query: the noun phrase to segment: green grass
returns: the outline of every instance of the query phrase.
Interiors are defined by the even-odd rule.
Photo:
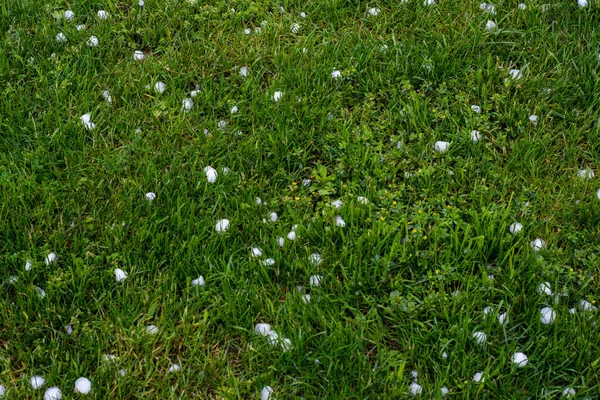
[[[424,398],[439,398],[443,386],[457,399],[558,397],[569,386],[582,398],[600,397],[600,346],[596,312],[577,307],[582,298],[595,305],[600,298],[600,207],[598,178],[579,179],[578,170],[600,166],[598,3],[580,9],[575,0],[563,1],[526,1],[525,11],[509,0],[495,1],[496,16],[481,11],[478,2],[448,0],[427,8],[420,1],[213,1],[146,0],[143,9],[133,0],[12,0],[0,3],[0,381],[10,399],[42,398],[45,388],[59,386],[65,398],[83,398],[73,392],[75,379],[85,375],[93,382],[88,398],[257,399],[263,386],[272,386],[276,398],[386,399],[409,397],[415,369]],[[255,323],[267,323],[293,346],[286,352],[254,333]],[[550,325],[540,323],[540,308],[553,307],[557,319]],[[525,352],[530,363],[518,369],[511,362],[514,352]],[[33,374],[45,377],[44,388],[33,390],[28,383]],[[224,217],[231,222],[227,233],[215,233],[215,223]],[[209,184],[204,172],[206,165],[218,170],[218,181]],[[180,105],[197,88],[192,109],[184,113]],[[86,131],[79,117],[90,112],[95,129]],[[556,297],[538,294],[538,285],[547,281]],[[479,347],[471,334],[485,331],[488,344]],[[297,239],[277,245],[297,223]],[[535,253],[529,244],[543,237],[547,248]],[[434,152],[435,141],[451,142],[447,152]],[[505,81],[511,69],[521,69],[523,79]],[[126,281],[115,282],[114,268],[128,272]],[[511,236],[508,226],[518,220],[524,230]],[[310,275],[323,275],[320,286],[309,288]],[[72,22],[59,18],[69,8],[76,14]],[[496,315],[506,312],[510,322],[500,326]],[[145,51],[145,61],[133,61],[135,50]],[[160,95],[152,88],[158,80],[167,85]],[[57,262],[46,266],[44,258],[55,251]],[[111,14],[102,22],[95,15],[102,8]],[[484,30],[488,19],[498,23],[494,32]],[[323,255],[320,265],[309,262],[312,253]],[[477,371],[485,374],[483,384],[471,381]],[[481,131],[481,141],[471,142],[471,130]],[[279,214],[277,222],[261,222],[272,212]],[[85,44],[93,34],[100,42],[96,48]],[[262,248],[262,258],[251,257],[252,247]],[[59,31],[67,36],[66,44],[54,41]],[[154,336],[145,331],[150,323],[160,329]],[[109,90],[113,103],[103,101],[102,91]],[[271,100],[275,90],[284,92],[278,103]],[[376,17],[366,13],[371,6],[382,10]],[[339,210],[330,204],[339,198],[345,203]],[[335,226],[337,214],[345,220],[345,227]],[[205,287],[191,285],[202,274]],[[158,195],[154,201],[144,199],[148,191]],[[182,371],[167,372],[177,362]],[[275,265],[260,263],[273,257]]]

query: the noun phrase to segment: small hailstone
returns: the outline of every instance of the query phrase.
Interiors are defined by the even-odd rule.
[[[357,199],[358,202],[364,205],[368,204],[368,199],[362,196],[358,196]]]
[[[2,397],[6,394],[6,390],[4,386],[0,384],[0,397]]]
[[[67,40],[67,38],[65,34],[61,32],[56,35],[56,41],[60,43],[66,42]]]
[[[50,387],[45,391],[44,396],[44,400],[61,400],[62,398],[62,394],[61,390],[57,387]]]
[[[151,201],[153,201],[157,196],[156,194],[152,192],[149,192],[145,194],[145,196],[146,200]]]
[[[227,122],[223,120],[221,120],[217,123],[217,127],[220,129],[224,129],[227,125]]]
[[[42,377],[37,375],[30,377],[30,384],[33,389],[37,389],[43,386],[45,382],[45,379]]]
[[[337,79],[341,77],[341,72],[339,70],[335,70],[335,69],[333,70],[331,75],[333,79]]]
[[[278,343],[279,341],[279,337],[278,333],[272,330],[269,330],[266,335],[262,335],[265,336],[267,336],[267,340],[270,345],[274,345]]]
[[[415,382],[412,382],[409,387],[411,396],[415,397],[416,396],[421,394],[422,392],[422,386]]]
[[[411,372],[411,376],[412,375],[414,380],[416,381],[418,378],[418,371],[416,370],[412,370]]]
[[[126,375],[126,371],[124,369],[120,369],[118,372],[120,376],[124,377]]]
[[[522,78],[523,76],[522,72],[518,69],[512,69],[510,70],[509,71],[509,76],[514,80],[518,80]]]
[[[251,253],[252,257],[257,258],[262,256],[262,250],[259,248],[255,247],[251,249]]]
[[[230,170],[228,167],[222,167],[221,170],[221,172],[224,176],[229,174]]]
[[[37,293],[40,298],[45,298],[46,294],[44,290],[36,286],[35,289]]]
[[[551,296],[553,293],[551,289],[550,284],[549,282],[544,282],[539,285],[537,289],[538,294],[541,295],[545,294]]]
[[[310,303],[311,298],[310,294],[303,294],[302,297],[303,302],[306,304]]]
[[[248,72],[248,68],[246,66],[242,66],[239,71],[240,75],[244,77],[247,77]]]
[[[518,368],[524,367],[528,364],[528,360],[527,356],[524,353],[520,352],[516,352],[512,357],[512,361]]]
[[[579,170],[577,174],[578,178],[585,179],[592,179],[595,175],[593,170],[589,169],[581,169],[583,170]]]
[[[367,11],[369,15],[373,16],[377,16],[380,12],[381,10],[377,8],[369,8]]]
[[[484,382],[485,378],[484,380],[483,374],[482,372],[478,372],[476,373],[475,373],[472,380],[479,383]]]
[[[322,258],[321,254],[315,253],[314,253],[309,256],[309,261],[314,265],[318,265],[322,262]]]
[[[596,194],[599,200],[600,198],[600,188],[596,193]]]
[[[77,25],[76,28],[77,31],[80,31],[85,29],[86,27],[86,25],[80,24],[82,25]]]
[[[192,108],[193,104],[193,100],[190,98],[185,98],[182,102],[182,110],[184,111],[188,111]]]
[[[471,140],[476,143],[480,140],[481,136],[479,131],[477,130],[472,130],[470,136],[471,136]]]
[[[336,226],[341,227],[345,227],[345,222],[342,218],[341,216],[335,216],[335,222]]]
[[[492,15],[495,15],[496,13],[495,6],[492,4],[485,3],[481,3],[480,5],[480,9]]]
[[[538,251],[544,248],[545,248],[546,244],[544,240],[540,238],[536,238],[535,240],[530,243],[531,248],[532,247],[534,251]]]
[[[261,391],[261,400],[272,400],[272,393],[274,392],[271,386],[265,386]]]
[[[190,93],[190,97],[193,98],[197,96],[200,92],[200,90],[192,90]]]
[[[536,115],[531,115],[530,114],[529,119],[531,123],[536,124],[538,119],[538,116]]]
[[[472,105],[471,108],[472,111],[476,113],[481,113],[481,110],[480,106],[474,105]]]
[[[291,32],[294,34],[298,33],[300,29],[300,25],[296,23],[294,23],[291,27]]]
[[[594,306],[589,302],[585,300],[581,300],[578,304],[578,306],[581,310],[586,311],[590,311],[594,310]]]
[[[309,179],[304,179],[302,182],[303,187],[307,187],[311,185],[311,180]]]
[[[88,39],[87,44],[90,47],[97,47],[99,42],[97,37],[96,36],[92,36]]]
[[[273,212],[272,211],[269,215],[269,220],[272,222],[276,222],[278,220],[278,216],[277,213]]]
[[[91,114],[88,113],[81,116],[81,120],[87,130],[91,130],[95,129],[96,126],[95,123],[91,122]]]
[[[436,141],[434,145],[434,150],[441,153],[446,151],[448,148],[450,144],[449,142],[441,141]]]
[[[268,336],[271,331],[271,327],[270,324],[264,323],[257,323],[255,326],[254,331],[256,335],[264,336]]]
[[[472,333],[472,336],[480,346],[485,344],[487,339],[487,335],[483,332],[479,331]]]
[[[565,388],[562,393],[562,396],[560,397],[570,398],[574,397],[576,395],[576,391],[572,388]]]
[[[509,226],[509,230],[511,234],[516,234],[520,232],[522,230],[523,226],[523,225],[517,222],[515,222]]]
[[[65,20],[69,21],[73,20],[75,15],[73,11],[69,10],[66,10],[63,15]]]
[[[65,325],[65,329],[68,335],[71,335],[73,333],[73,329],[71,325],[67,325],[66,327]]]
[[[88,394],[91,390],[91,382],[88,378],[84,377],[79,377],[75,382],[75,392],[77,392],[83,394]]]
[[[281,98],[283,94],[281,91],[276,91],[275,93],[274,91],[273,98],[272,96],[273,101],[278,102]]]
[[[588,1],[586,0],[579,0],[577,1],[579,6],[579,7],[583,8],[588,6]]]
[[[424,0],[423,5],[426,6],[432,6],[436,4],[435,0]]]
[[[109,354],[104,354],[103,358],[106,363],[109,364],[114,362],[117,361],[117,357],[115,355]]]
[[[25,271],[30,271],[31,269],[31,265],[32,265],[30,260],[27,260],[25,264]]]
[[[267,266],[273,266],[275,264],[275,260],[272,258],[268,258],[261,262],[262,265]]]
[[[144,52],[139,50],[135,50],[137,51],[134,51],[133,58],[136,61],[140,61],[144,60],[145,56]]]
[[[143,7],[145,4],[144,0],[139,0],[138,2],[138,6],[141,7]]]
[[[305,12],[301,12],[300,15],[301,18],[306,18],[306,13]]]
[[[314,287],[318,287],[320,285],[320,281],[321,281],[323,277],[319,275],[313,275],[309,277],[309,282],[310,286]]]
[[[256,200],[255,201],[257,205],[262,205],[262,199],[260,197],[256,197]]]
[[[102,93],[102,97],[109,103],[112,103],[112,96],[111,96],[109,91],[108,90],[104,90]]]
[[[486,306],[483,311],[483,314],[486,315],[487,315],[493,312],[493,307],[489,306]]]
[[[103,20],[107,20],[110,16],[111,15],[107,12],[103,10],[99,10],[97,13],[98,19]]]
[[[444,387],[443,386],[440,390],[442,398],[443,397],[445,397],[449,392],[448,388]]]
[[[518,6],[519,9],[521,10],[525,10],[527,8],[526,4],[522,3],[521,2]]]
[[[291,340],[288,338],[283,338],[280,342],[282,349],[285,353],[291,349]]]
[[[500,324],[500,325],[504,326],[508,324],[509,320],[508,314],[506,312],[498,315],[498,321]]]
[[[57,257],[55,253],[53,252],[49,253],[45,259],[45,263],[46,265],[50,265],[54,263],[56,261]]]
[[[261,27],[255,27],[254,30],[255,33],[257,34],[261,32]]]
[[[170,372],[176,372],[181,370],[181,366],[178,364],[174,364],[170,366],[168,370]]]
[[[283,247],[285,242],[284,238],[283,237],[279,237],[277,240],[277,244],[281,247]]]
[[[443,352],[442,354],[442,358],[445,359],[447,359],[448,356],[446,352]]]
[[[124,281],[127,277],[128,276],[126,272],[119,268],[116,268],[114,271],[116,281],[119,282],[120,282]]]
[[[403,146],[403,145],[402,141],[398,141],[396,144],[396,148],[397,150],[401,150]]]
[[[331,204],[331,206],[335,207],[336,209],[340,209],[344,203],[340,200],[339,199],[334,201]]]
[[[485,29],[489,32],[490,32],[496,29],[497,27],[496,23],[490,20],[488,20],[486,24],[486,25]]]
[[[574,308],[570,308],[569,311],[570,314],[574,314],[576,313],[576,309]]]
[[[296,231],[298,228],[298,224],[294,224],[291,229],[291,231],[296,232]]]
[[[540,319],[543,324],[550,324],[554,321],[556,317],[556,313],[552,308],[548,307],[543,307],[540,311],[541,316]]]
[[[247,35],[249,35],[251,33],[251,29],[247,28],[244,30],[244,34]]]
[[[210,166],[208,166],[204,168],[204,172],[209,183],[215,183],[217,179],[218,175],[217,171],[213,168]]]
[[[160,81],[159,81],[155,83],[154,88],[158,93],[162,93],[165,91],[166,87],[165,83]]]
[[[233,106],[230,111],[231,114],[234,114],[238,112],[239,110],[237,106]]]
[[[191,282],[193,286],[203,286],[205,285],[205,281],[202,275],[198,278],[191,281],[193,282]]]
[[[146,328],[146,332],[149,334],[156,334],[158,331],[158,327],[157,327],[154,325],[148,325]]]

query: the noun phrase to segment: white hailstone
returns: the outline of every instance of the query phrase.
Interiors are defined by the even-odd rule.
[[[272,211],[269,215],[269,220],[272,222],[276,222],[278,220],[278,216],[277,213],[273,212]]]
[[[280,341],[281,348],[282,346],[282,351],[286,352],[290,350],[291,348],[291,341],[289,338],[285,338]]]
[[[218,221],[215,226],[215,230],[217,233],[221,233],[225,232],[229,228],[230,224],[229,220],[225,219],[222,219]]]
[[[224,129],[227,125],[227,122],[223,120],[221,120],[217,123],[217,127],[220,129]]]
[[[596,193],[598,198],[600,199],[600,188]]]
[[[523,353],[522,352],[518,352],[512,355],[512,361],[518,368],[524,367],[528,364],[528,360],[527,356]]]
[[[124,369],[120,369],[118,372],[120,376],[124,377],[126,375],[126,371]]]
[[[336,70],[334,69],[331,74],[332,78],[335,79],[341,78],[341,72],[338,70]]]
[[[268,258],[260,263],[263,265],[266,266],[273,266],[275,264],[275,260],[272,258]]]
[[[303,294],[302,297],[303,302],[306,304],[310,303],[311,298],[310,294]]]
[[[281,91],[275,91],[272,97],[273,101],[278,102],[281,98],[283,94]]]
[[[57,387],[50,387],[45,391],[44,396],[44,400],[61,400],[62,398],[62,394],[61,390]]]
[[[310,286],[314,287],[318,287],[323,277],[319,275],[313,275],[309,277],[309,282]]]
[[[485,380],[483,376],[483,372],[478,372],[476,373],[475,373],[472,380],[475,382],[481,383],[485,381]]]
[[[416,370],[412,370],[411,372],[411,376],[412,375],[414,380],[416,381],[418,378],[418,371]]]
[[[89,114],[85,114],[80,117],[82,122],[84,126],[87,130],[91,130],[95,129],[96,126],[95,123],[91,122],[91,114],[87,113]]]
[[[580,303],[579,301],[578,306],[581,310],[586,311],[594,311],[595,307],[589,302],[585,300],[580,300]]]
[[[143,7],[145,3],[144,0],[139,0],[138,3],[138,5],[139,7]]]
[[[111,96],[109,91],[108,90],[104,90],[102,93],[102,97],[109,103],[112,103],[112,96]]]
[[[538,119],[538,116],[536,115],[531,115],[530,114],[529,119],[531,123],[536,124]]]
[[[73,11],[69,10],[66,10],[63,15],[65,20],[69,21],[73,20],[75,15]]]
[[[274,345],[278,343],[279,341],[279,336],[276,331],[271,330],[269,331],[268,331],[266,335],[262,335],[265,336],[267,336],[267,341],[270,345]]]
[[[181,370],[181,366],[178,364],[174,364],[169,367],[168,372],[176,372]]]
[[[471,108],[472,111],[476,113],[481,113],[481,110],[480,106],[474,105],[472,105]]]
[[[248,28],[247,27],[244,31],[245,36],[246,35],[249,35],[251,32],[252,31]]]
[[[576,395],[576,391],[572,388],[565,388],[562,393],[561,397],[570,398],[574,397]]]
[[[60,43],[66,42],[67,40],[67,38],[65,34],[61,32],[56,35],[56,41]]]
[[[251,249],[251,254],[253,258],[257,258],[262,256],[262,250],[259,248],[255,247]]]
[[[358,196],[357,199],[358,202],[364,205],[368,204],[369,203],[368,199],[362,196]]]
[[[331,206],[335,207],[336,209],[340,209],[344,203],[340,200],[339,199],[334,201],[331,204]]]
[[[163,93],[165,90],[166,86],[164,82],[158,81],[160,82],[156,82],[154,86],[155,91],[156,91],[159,93]]]
[[[107,12],[103,10],[99,10],[97,13],[98,19],[103,20],[107,20],[110,16],[111,15]]]
[[[198,278],[191,281],[193,282],[191,282],[193,286],[203,286],[205,285],[205,281],[202,275]]]
[[[248,72],[248,68],[246,66],[242,66],[239,71],[240,75],[244,77],[247,77]]]
[[[481,136],[480,132],[477,130],[472,130],[470,134],[471,140],[476,143],[480,140]]]
[[[402,149],[403,145],[404,144],[400,141],[399,140],[396,144],[396,149],[398,150]]]
[[[0,397],[2,397],[6,394],[6,390],[4,386],[0,384]]]
[[[314,265],[318,265],[322,262],[322,258],[321,254],[318,253],[314,253],[310,255],[309,258],[310,263]]]
[[[311,185],[311,180],[309,179],[305,179],[302,181],[303,187],[307,187]]]
[[[277,244],[281,247],[283,247],[285,242],[284,238],[283,237],[279,237],[277,240]]]
[[[545,294],[551,296],[553,293],[549,282],[546,282],[542,283],[538,286],[537,291],[538,294],[541,295]]]
[[[117,282],[121,282],[125,280],[127,277],[128,276],[126,272],[119,268],[116,268],[114,271],[115,278]]]
[[[369,15],[373,16],[377,16],[380,12],[381,10],[377,8],[369,8],[367,11]]]
[[[521,2],[518,6],[519,9],[521,10],[525,10],[527,8],[526,4],[522,3]]]
[[[257,34],[261,32],[261,27],[255,27],[254,30],[255,33]]]
[[[506,312],[498,315],[498,322],[503,326],[507,325],[509,322],[509,318],[507,313]]]
[[[490,20],[488,20],[486,24],[486,25],[485,29],[489,32],[490,32],[496,29],[497,27],[496,23]]]
[[[307,16],[305,12],[300,12],[300,17],[302,18],[306,18],[306,16]]]
[[[146,200],[151,201],[153,201],[157,196],[156,194],[152,192],[149,192],[145,194],[145,196]]]
[[[238,112],[239,110],[237,106],[233,106],[230,111],[231,114],[234,114]]]
[[[518,80],[522,78],[523,76],[522,72],[518,69],[511,69],[510,71],[509,69],[509,74],[510,78],[514,80]]]
[[[426,6],[432,6],[436,4],[435,0],[424,0],[423,5]]]
[[[449,358],[448,357],[447,353],[445,352],[442,353],[442,358],[445,359]]]
[[[298,228],[298,224],[294,224],[291,229],[291,231],[295,232]]]
[[[421,394],[422,392],[422,386],[415,382],[414,382],[409,385],[410,394],[414,397]]]
[[[45,263],[46,265],[50,265],[54,263],[56,261],[57,257],[55,253],[53,252],[49,253],[45,259]]]
[[[271,331],[271,327],[270,324],[264,323],[257,323],[254,329],[254,333],[257,335],[264,336],[268,336]]]
[[[217,179],[218,175],[217,171],[213,168],[210,166],[208,166],[204,168],[204,172],[209,183],[215,183]]]
[[[190,98],[185,98],[182,102],[182,110],[184,111],[188,111],[192,108],[193,104],[193,100]]]
[[[195,97],[199,94],[200,90],[194,90],[190,92],[190,97],[194,98]]]
[[[445,397],[449,392],[448,388],[444,387],[443,386],[440,390],[442,398],[443,397]]]
[[[257,205],[262,205],[262,199],[260,197],[256,197],[256,200],[255,201]]]
[[[434,150],[441,153],[446,151],[448,148],[450,144],[449,142],[441,141],[436,141],[434,145]]]
[[[145,56],[144,52],[139,50],[135,50],[137,51],[134,51],[133,58],[136,61],[140,61],[144,60]]]
[[[35,289],[37,293],[40,298],[45,298],[46,294],[44,290],[39,287],[36,286]]]
[[[272,400],[272,393],[274,392],[271,386],[265,386],[261,391],[261,400]]]
[[[595,175],[593,170],[587,168],[585,169],[579,170],[577,174],[578,178],[585,179],[592,179]]]
[[[480,9],[492,15],[495,15],[496,13],[495,6],[492,4],[485,3],[481,3],[480,5]]]
[[[85,29],[86,27],[85,25],[81,24],[82,25],[77,25],[76,28],[77,31],[80,31]]]
[[[515,222],[509,226],[509,230],[511,234],[516,234],[518,233],[522,230],[523,226],[521,223]]]
[[[538,251],[544,248],[545,248],[546,244],[544,240],[540,238],[536,238],[535,240],[530,243],[531,248],[532,247],[534,251]]]
[[[158,327],[154,325],[148,325],[146,328],[146,332],[149,334],[156,334],[158,331]]]
[[[71,325],[67,325],[66,327],[65,325],[65,329],[68,335],[71,335],[73,333],[73,329]]]
[[[30,260],[26,260],[25,267],[25,271],[30,271],[31,269],[31,265],[32,265]]]
[[[45,382],[45,379],[42,377],[37,375],[30,377],[30,384],[33,389],[37,389],[43,386]]]
[[[575,314],[576,310],[575,308],[570,308],[569,311],[570,314]]]
[[[487,315],[493,312],[493,307],[489,306],[486,306],[483,311],[483,314],[486,315]]]
[[[115,362],[117,359],[118,358],[114,355],[110,354],[104,354],[103,358],[106,363],[109,364]]]
[[[472,336],[480,346],[485,344],[487,340],[487,336],[484,332],[478,331],[477,331],[473,333]]]
[[[294,23],[291,27],[291,32],[294,34],[298,33],[300,29],[300,25],[296,23]]]
[[[91,382],[88,378],[84,377],[79,377],[75,382],[75,392],[77,392],[83,394],[88,394],[91,390]]]
[[[577,0],[579,7],[583,8],[588,6],[588,1],[586,0]]]
[[[335,222],[336,226],[344,228],[346,224],[345,222],[342,218],[341,216],[335,216]]]
[[[87,44],[90,47],[97,47],[99,42],[97,37],[96,36],[92,36],[88,39]]]
[[[554,321],[556,317],[556,313],[552,308],[548,307],[543,307],[540,311],[541,316],[540,319],[543,324],[550,324]]]

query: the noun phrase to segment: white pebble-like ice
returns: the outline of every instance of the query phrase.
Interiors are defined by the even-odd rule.
[[[524,367],[528,364],[528,360],[527,356],[524,353],[520,352],[516,352],[512,357],[512,361],[518,368]]]
[[[364,205],[368,204],[368,200],[367,198],[362,196],[358,196],[357,199],[358,202]]]
[[[295,23],[293,24],[292,24],[291,28],[291,32],[295,34],[299,32],[300,28],[300,25],[296,23]]]
[[[87,44],[90,47],[97,47],[99,43],[98,39],[96,36],[92,36],[88,39]]]
[[[262,255],[262,250],[259,248],[255,247],[251,249],[251,256],[255,258],[261,257]]]
[[[97,15],[98,19],[103,20],[107,20],[110,16],[111,15],[107,12],[103,10],[99,10],[97,13]]]
[[[193,282],[191,282],[193,286],[203,286],[205,285],[205,281],[202,275],[198,278],[191,281]]]
[[[278,216],[277,213],[273,212],[272,211],[269,215],[269,220],[272,222],[276,222],[278,220]]]
[[[345,222],[342,218],[341,216],[335,216],[335,222],[336,226],[341,227],[345,227],[346,223]]]
[[[66,10],[63,15],[64,19],[68,21],[69,21],[73,20],[75,15],[73,11],[71,10]]]
[[[57,387],[50,387],[45,391],[44,396],[44,400],[61,400],[62,398],[62,394],[61,390]]]
[[[218,221],[215,226],[215,229],[217,233],[221,233],[225,232],[229,228],[230,224],[229,220],[225,219],[222,219]]]
[[[480,106],[476,105],[472,105],[471,108],[472,111],[476,113],[481,113],[481,109]]]
[[[522,230],[523,226],[521,223],[515,222],[509,226],[509,230],[511,234],[516,234],[518,233]]]
[[[176,372],[181,370],[181,366],[178,364],[174,364],[170,366],[168,370],[170,372]]]
[[[215,183],[218,177],[218,174],[216,170],[210,166],[208,166],[204,168],[204,172],[209,183]]]
[[[91,382],[88,378],[84,377],[79,377],[75,382],[75,392],[77,392],[83,394],[88,394],[91,390],[91,386],[92,386]]]
[[[287,238],[288,240],[293,241],[296,239],[296,232],[292,231],[287,234]]]
[[[444,141],[436,141],[434,145],[434,150],[441,153],[446,151],[451,143]]]
[[[482,372],[479,372],[475,373],[472,380],[475,382],[481,383],[485,381],[484,377]]]
[[[332,202],[331,201],[331,206],[337,208],[335,209],[339,209],[343,206],[344,202],[338,199]]]
[[[126,272],[119,268],[116,268],[114,271],[115,278],[117,282],[121,282],[125,280],[127,277],[128,276]]]
[[[481,139],[481,135],[479,131],[477,130],[472,130],[470,134],[471,140],[476,143]]]
[[[409,385],[410,394],[414,397],[421,394],[422,392],[422,386],[415,382],[413,382]]]
[[[271,331],[271,327],[270,324],[264,323],[257,323],[255,326],[254,331],[256,335],[264,336],[268,336]]]
[[[37,389],[43,386],[45,382],[45,379],[42,377],[38,375],[35,375],[30,378],[30,384],[33,389]]]
[[[154,87],[155,91],[159,93],[163,93],[164,92],[166,88],[166,84],[164,82],[160,81],[159,81],[155,83]]]
[[[544,240],[540,238],[536,238],[535,240],[530,243],[530,245],[533,249],[536,252],[541,250],[545,248],[546,244]]]
[[[319,275],[313,275],[309,277],[309,282],[310,286],[314,287],[318,287],[323,277]]]
[[[320,264],[322,262],[322,258],[321,254],[317,253],[314,253],[310,255],[309,258],[310,263],[316,266]]]
[[[490,20],[488,20],[486,24],[485,30],[486,29],[489,33],[497,28],[497,24],[494,22]]]
[[[339,70],[335,70],[335,69],[333,70],[331,75],[333,79],[336,79],[341,78],[341,72]]]
[[[261,400],[272,400],[272,395],[274,391],[273,391],[272,387],[268,386],[265,386],[261,391]]]
[[[556,316],[556,312],[550,307],[543,307],[540,311],[541,316],[540,317],[541,322],[544,324],[550,324],[555,320]]]
[[[87,130],[91,130],[95,129],[96,125],[95,123],[91,122],[91,114],[88,113],[81,116],[80,118],[84,126]]]
[[[143,61],[145,57],[145,55],[143,51],[137,50],[135,52],[134,50],[133,59],[136,61]]]
[[[500,325],[504,326],[508,324],[509,320],[508,314],[506,312],[498,315],[498,321],[500,324]]]
[[[45,264],[47,265],[51,265],[52,264],[56,261],[57,257],[55,253],[53,252],[52,252],[48,254],[45,260]]]
[[[149,192],[145,194],[145,196],[146,200],[151,201],[153,201],[157,196],[156,194],[152,192]]]
[[[272,97],[273,101],[278,102],[281,98],[283,94],[281,91],[275,91]]]
[[[55,39],[56,39],[57,42],[62,43],[66,42],[67,40],[67,38],[65,34],[61,32],[57,34]]]
[[[575,389],[571,388],[565,388],[562,393],[561,397],[569,398],[573,398],[576,394],[576,393]]]
[[[153,325],[148,325],[146,328],[146,332],[149,334],[156,334],[158,331],[159,330],[157,326]]]
[[[248,68],[246,66],[242,66],[239,71],[240,75],[244,77],[247,77],[248,73]]]
[[[268,258],[261,262],[262,265],[267,266],[271,266],[275,265],[275,260],[272,258]]]
[[[537,289],[538,294],[541,295],[545,294],[550,296],[553,295],[550,284],[549,282],[544,282],[539,285]]]
[[[477,331],[473,333],[472,336],[480,346],[485,344],[487,340],[487,336],[484,332],[478,331]]]
[[[185,111],[189,111],[193,106],[193,100],[190,98],[185,98],[182,102],[182,110]]]

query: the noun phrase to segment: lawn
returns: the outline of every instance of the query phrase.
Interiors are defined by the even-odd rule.
[[[600,258],[600,96],[600,4],[595,0],[500,0],[492,4],[454,0],[304,1],[246,0],[7,0],[0,3],[0,394],[8,399],[314,399],[452,398],[457,399],[600,398],[600,344],[598,317]]]

